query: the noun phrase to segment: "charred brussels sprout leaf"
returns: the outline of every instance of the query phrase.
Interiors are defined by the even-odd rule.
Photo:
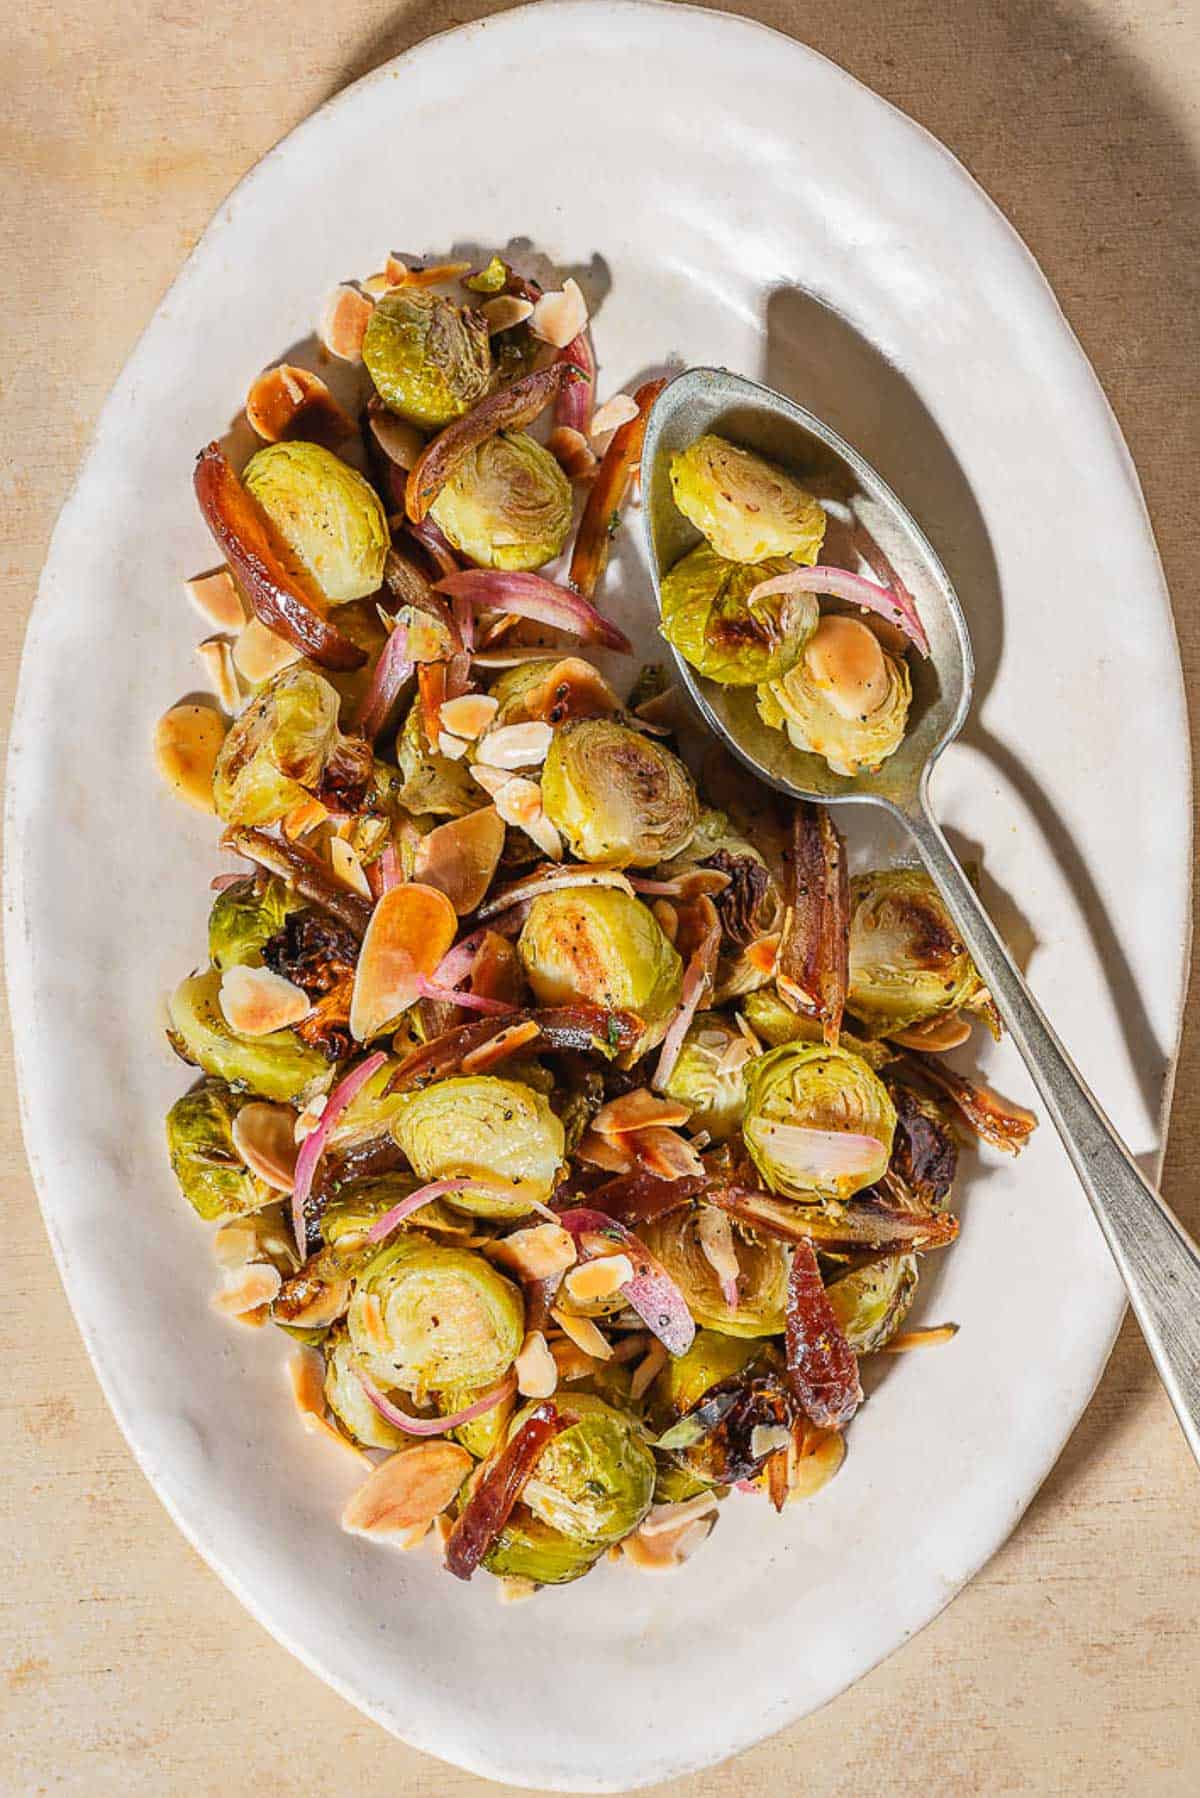
[[[227,1024],[219,1005],[220,972],[214,969],[184,980],[169,999],[169,1039],[182,1058],[235,1087],[276,1102],[292,1102],[330,1081],[330,1066],[320,1052],[306,1047],[291,1030],[280,1030],[255,1038],[239,1036]]]
[[[657,741],[609,717],[579,719],[557,731],[547,756],[542,781],[543,808],[579,859],[621,867],[650,867],[680,852],[691,838],[700,815],[692,778],[679,758]]]
[[[274,876],[260,882],[254,875],[221,890],[210,912],[208,928],[209,955],[213,966],[223,972],[234,965],[260,965],[263,960],[263,949],[272,937],[283,928],[290,914],[299,909],[302,902],[292,895],[283,881]]]
[[[233,723],[221,748],[214,775],[214,800],[219,817],[231,824],[262,827],[280,821],[292,808],[319,789],[329,760],[342,741],[338,726],[339,700],[335,689],[321,676],[305,668],[288,668],[262,689]]]
[[[392,1128],[417,1176],[424,1180],[479,1176],[484,1183],[448,1195],[451,1208],[489,1217],[510,1218],[525,1216],[536,1202],[545,1204],[553,1191],[564,1156],[563,1126],[543,1096],[519,1081],[480,1074],[439,1081],[418,1092],[399,1096],[401,1107]]]
[[[817,624],[819,608],[813,595],[773,595],[755,602],[750,597],[758,582],[789,572],[791,564],[778,558],[753,566],[725,560],[704,542],[680,559],[661,583],[662,634],[684,659],[703,676],[725,685],[755,685],[782,677],[794,664]]]
[[[745,1104],[745,1066],[754,1054],[748,1039],[719,1012],[701,1012],[693,1019],[665,1088],[668,1095],[693,1108],[689,1126],[692,1130],[706,1130],[715,1141],[724,1141],[739,1128]]]
[[[706,1207],[675,1211],[642,1225],[639,1233],[646,1246],[681,1288],[696,1323],[730,1337],[761,1338],[777,1334],[783,1329],[790,1253],[783,1244],[769,1237],[750,1237],[734,1224],[731,1235],[739,1270],[737,1306],[728,1306],[716,1272],[701,1245],[701,1221]]]
[[[327,449],[312,443],[292,441],[267,445],[254,454],[243,473],[242,481],[306,576],[328,603],[339,604],[371,595],[379,589],[390,539],[385,514],[377,494],[361,474]]]
[[[520,1349],[524,1328],[524,1305],[520,1290],[475,1252],[432,1243],[414,1234],[388,1246],[371,1260],[356,1279],[347,1319],[350,1342],[378,1383],[418,1394],[463,1387],[486,1388],[504,1377]]]
[[[540,1004],[554,1008],[583,1001],[612,1011],[634,1012],[644,1024],[641,1052],[660,1041],[680,997],[683,963],[649,909],[638,900],[619,890],[575,888],[542,895],[532,903],[517,946],[529,983]]]
[[[560,555],[572,523],[573,498],[570,483],[549,451],[524,432],[508,432],[485,439],[454,470],[431,507],[431,515],[452,545],[482,567],[531,572]]]
[[[825,514],[820,504],[789,475],[762,457],[709,433],[672,458],[671,483],[676,505],[705,537],[716,552],[728,561],[759,564],[771,557],[787,557],[804,564],[815,563],[824,538]]]
[[[487,324],[480,314],[460,308],[447,299],[416,288],[396,288],[383,295],[372,312],[363,344],[363,360],[376,390],[388,408],[424,430],[438,430],[476,405],[486,395],[493,372]]]
[[[209,1080],[177,1099],[166,1119],[167,1142],[172,1167],[184,1196],[203,1220],[212,1221],[244,1215],[272,1203],[278,1195],[249,1171],[233,1143],[232,1126],[242,1101],[223,1081]]]
[[[931,879],[923,870],[899,868],[871,872],[852,879],[848,1007],[872,1038],[888,1035],[942,1014],[972,1005],[982,986],[972,962]]]
[[[574,1540],[541,1520],[523,1505],[518,1505],[500,1531],[481,1564],[495,1576],[531,1579],[540,1585],[558,1585],[573,1581],[589,1571],[602,1551],[585,1542]]]
[[[798,1200],[845,1199],[883,1176],[889,1161],[896,1124],[895,1108],[885,1086],[865,1062],[850,1052],[821,1045],[785,1044],[750,1064],[747,1075],[747,1102],[743,1133],[748,1151],[771,1190]],[[849,1140],[839,1147],[836,1135],[845,1134]]]
[[[615,1543],[638,1526],[652,1502],[656,1468],[634,1419],[590,1394],[572,1392],[568,1409],[577,1419],[547,1444],[534,1466],[521,1497],[534,1516],[573,1541],[586,1544],[597,1551]],[[520,1426],[524,1413],[518,1413],[512,1424],[513,1434]]]
[[[829,1302],[851,1348],[858,1354],[881,1348],[900,1328],[915,1298],[918,1276],[916,1255],[906,1254],[871,1263],[836,1280],[826,1289]]]

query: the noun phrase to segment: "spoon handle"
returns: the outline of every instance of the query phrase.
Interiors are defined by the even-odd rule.
[[[1038,1006],[936,821],[924,807],[905,814],[905,821],[1012,1038],[1027,1065],[1082,1184],[1125,1283],[1134,1310],[1193,1455],[1200,1461],[1200,1250],[1141,1172]]]

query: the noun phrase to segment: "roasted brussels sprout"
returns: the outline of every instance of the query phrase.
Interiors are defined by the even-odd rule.
[[[821,756],[835,773],[848,776],[877,769],[903,742],[911,698],[911,682],[906,661],[883,650],[872,632],[858,621],[836,616],[824,617],[790,672],[758,689],[758,710],[766,724],[785,731],[795,748]],[[852,648],[864,645],[867,667],[848,681],[835,684],[821,672],[835,631],[843,638],[849,630],[862,634]]]
[[[781,999],[773,986],[765,986],[743,998],[742,1009],[746,1020],[757,1036],[772,1047],[797,1042],[820,1044],[824,1042],[824,1030],[820,1021],[797,1013]],[[893,1058],[895,1052],[878,1041],[864,1040],[843,1029],[839,1035],[839,1046],[856,1055],[876,1071]]]
[[[664,1090],[672,1097],[693,1108],[689,1126],[694,1130],[705,1129],[715,1141],[724,1141],[740,1126],[745,1102],[745,1065],[755,1054],[746,1036],[720,1012],[698,1012],[689,1028]]]
[[[656,1379],[648,1396],[648,1422],[660,1434],[672,1431],[681,1419],[697,1417],[697,1434],[671,1450],[658,1450],[659,1468],[656,1496],[660,1502],[681,1500],[713,1486],[756,1475],[760,1465],[751,1454],[754,1424],[781,1421],[788,1405],[781,1384],[781,1359],[773,1344],[757,1339],[739,1339],[701,1328],[686,1354],[669,1362]]]
[[[621,867],[648,868],[678,853],[691,838],[700,815],[693,780],[682,762],[658,741],[608,717],[575,720],[556,732],[547,756],[542,781],[543,808],[580,860]]]
[[[456,1427],[452,1432],[453,1438],[478,1459],[483,1460],[504,1444],[514,1407],[514,1397],[509,1395],[480,1415]],[[467,1408],[476,1400],[484,1396],[486,1388],[448,1389],[437,1394],[437,1407],[440,1413],[447,1416]]]
[[[586,1542],[572,1539],[535,1516],[525,1505],[518,1504],[481,1563],[487,1570],[498,1577],[524,1578],[546,1585],[565,1584],[587,1573],[603,1551]]]
[[[429,748],[424,732],[419,699],[410,708],[396,742],[397,761],[403,780],[398,797],[405,809],[414,815],[436,817],[462,817],[486,804],[487,797],[474,781],[465,762],[453,760]]]
[[[203,1220],[212,1221],[244,1215],[272,1203],[279,1195],[250,1172],[233,1143],[233,1123],[242,1102],[225,1082],[211,1078],[177,1099],[166,1118],[167,1143],[172,1167],[184,1196]]]
[[[851,915],[847,1006],[872,1038],[888,1035],[947,1012],[973,1008],[983,985],[931,879],[922,869],[893,868],[856,876],[851,883]]]
[[[726,560],[703,542],[678,561],[661,583],[661,633],[699,674],[724,685],[747,686],[778,679],[792,667],[818,624],[819,608],[813,595],[775,595],[750,603],[750,595],[759,582],[789,572],[791,564],[779,558],[753,566]]]
[[[726,1336],[756,1339],[780,1333],[784,1328],[790,1255],[784,1244],[770,1237],[751,1237],[736,1224],[730,1226],[739,1272],[737,1306],[728,1307],[717,1274],[702,1247],[700,1234],[704,1212],[713,1209],[702,1205],[693,1210],[677,1210],[642,1225],[639,1233],[648,1250],[656,1257],[679,1286],[697,1323]]]
[[[213,966],[223,972],[234,965],[261,965],[263,947],[284,925],[290,913],[302,908],[302,903],[277,876],[260,880],[253,875],[219,891],[210,913],[208,927],[209,956]]]
[[[597,1551],[615,1543],[638,1526],[652,1502],[656,1468],[634,1419],[588,1393],[571,1392],[568,1407],[577,1420],[546,1444],[522,1492],[523,1502],[538,1519],[574,1541],[588,1544]],[[518,1412],[510,1429],[515,1433],[527,1412]]]
[[[261,826],[274,824],[319,788],[328,763],[342,739],[338,726],[339,700],[336,691],[321,675],[302,667],[289,667],[264,687],[232,724],[217,759],[213,787],[217,815],[230,824]]]
[[[424,430],[438,430],[473,407],[487,393],[493,367],[486,320],[477,312],[460,308],[447,299],[416,288],[400,287],[383,294],[371,314],[362,347],[363,360],[377,392],[388,408]]]
[[[279,1030],[254,1038],[234,1034],[225,1020],[218,999],[222,976],[216,968],[183,980],[168,1003],[169,1039],[181,1058],[232,1085],[269,1100],[292,1103],[329,1084],[332,1070],[322,1054],[305,1046],[292,1030]]]
[[[401,1388],[422,1399],[431,1391],[490,1386],[505,1375],[519,1351],[524,1334],[524,1305],[520,1290],[479,1255],[469,1250],[434,1244],[416,1234],[405,1234],[370,1260],[355,1281],[347,1318],[350,1343],[373,1377],[382,1384]]]
[[[454,470],[430,509],[433,518],[452,545],[481,566],[520,571],[535,570],[561,554],[573,517],[572,487],[555,459],[541,444],[524,432],[507,432],[484,439]]]
[[[389,1058],[364,1084],[338,1118],[328,1140],[328,1151],[335,1155],[344,1155],[359,1145],[376,1142],[391,1135],[407,1100],[407,1095],[387,1092],[387,1088],[397,1068],[397,1061]],[[397,1191],[396,1200],[402,1195]]]
[[[533,901],[518,943],[518,951],[531,988],[541,1005],[556,1006],[582,1001],[611,1010],[629,1010],[641,1018],[645,1031],[638,1050],[643,1053],[661,1039],[679,999],[682,982],[682,961],[646,905],[618,889],[581,887],[545,894]]]
[[[905,1254],[871,1262],[833,1282],[826,1290],[829,1301],[851,1348],[859,1355],[880,1348],[899,1330],[912,1305],[918,1281],[918,1263],[915,1255]]]
[[[824,538],[825,514],[820,504],[789,475],[763,458],[716,435],[705,434],[671,459],[671,484],[676,505],[701,532],[718,555],[732,562],[759,564],[771,557],[786,557],[805,565],[816,561]]]
[[[545,658],[521,663],[503,672],[490,687],[490,695],[497,700],[496,726],[538,720],[557,726],[575,718],[609,715],[621,709],[616,694],[594,665],[577,656],[549,655]]]
[[[327,1405],[347,1434],[364,1447],[391,1451],[400,1450],[411,1444],[413,1439],[387,1421],[370,1401],[354,1370],[356,1354],[344,1325],[338,1325],[327,1334],[322,1345],[326,1363],[324,1393]]]
[[[655,1379],[650,1394],[650,1416],[660,1431],[697,1405],[711,1387],[741,1374],[762,1352],[762,1343],[752,1338],[738,1338],[706,1328],[700,1328],[686,1354],[670,1359]]]
[[[242,482],[269,520],[275,532],[327,603],[338,604],[372,595],[380,588],[390,536],[381,500],[363,476],[329,450],[312,442],[288,441],[266,445],[253,456],[243,472]]]
[[[323,1210],[320,1217],[320,1232],[325,1243],[347,1252],[369,1244],[368,1232],[372,1223],[415,1190],[421,1182],[409,1172],[394,1172],[351,1180]],[[451,1240],[470,1237],[473,1227],[465,1215],[452,1212],[439,1198],[426,1201],[403,1227]]]
[[[750,1064],[747,1073],[747,1102],[742,1134],[752,1158],[771,1190],[797,1200],[844,1199],[881,1178],[889,1162],[897,1115],[885,1085],[862,1059],[844,1049],[794,1043],[782,1045]],[[837,1133],[849,1136],[843,1154],[833,1138]]]
[[[519,1218],[551,1197],[564,1157],[564,1127],[543,1096],[517,1080],[484,1075],[447,1079],[405,1096],[393,1126],[394,1134],[417,1175],[425,1180],[478,1176],[486,1183],[448,1194],[447,1202],[456,1210],[494,1218]],[[511,1197],[486,1182],[500,1181],[511,1187]]]

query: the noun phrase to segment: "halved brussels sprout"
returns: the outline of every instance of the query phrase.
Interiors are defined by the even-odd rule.
[[[893,868],[856,876],[850,884],[851,912],[847,1006],[872,1037],[888,1035],[944,1013],[972,1006],[983,985],[930,877],[920,868]]]
[[[450,1434],[477,1459],[485,1459],[505,1442],[514,1407],[514,1397],[509,1395],[482,1414],[455,1428]],[[446,1416],[467,1408],[476,1400],[484,1396],[486,1388],[470,1387],[442,1391],[437,1394],[436,1402],[439,1413]]]
[[[322,1345],[326,1363],[324,1393],[327,1405],[349,1436],[364,1447],[393,1451],[410,1446],[414,1439],[386,1421],[369,1399],[354,1370],[356,1354],[344,1325],[338,1325],[327,1334]]]
[[[887,690],[881,702],[868,712],[851,711],[841,702],[836,703],[829,688],[814,677],[807,649],[785,676],[758,688],[758,709],[763,721],[773,728],[784,729],[795,749],[820,755],[834,772],[850,777],[865,769],[874,772],[900,745],[904,737],[912,691],[906,660],[880,650]]]
[[[276,533],[327,602],[338,604],[372,595],[380,588],[390,537],[383,505],[375,491],[359,472],[321,445],[300,441],[272,443],[257,451],[243,471],[242,482],[266,515]]]
[[[410,708],[396,742],[396,756],[403,782],[399,792],[399,801],[411,814],[435,817],[462,817],[488,803],[488,798],[471,776],[466,762],[453,760],[429,748],[424,731],[419,699]]]
[[[215,969],[183,980],[168,1002],[169,1039],[181,1058],[203,1069],[207,1073],[263,1098],[285,1103],[300,1100],[329,1084],[333,1072],[322,1054],[305,1046],[292,1030],[279,1030],[260,1037],[242,1037],[231,1030],[218,1004],[222,973]]]
[[[582,860],[620,867],[650,867],[678,853],[691,838],[700,814],[694,784],[684,764],[657,740],[607,717],[578,719],[556,731],[547,756],[541,782],[545,813],[565,837],[573,854]]]
[[[383,294],[372,312],[362,347],[363,361],[379,396],[390,409],[425,430],[438,430],[476,405],[487,392],[493,368],[487,323],[480,313],[458,307],[448,299],[416,288],[400,287]]]
[[[403,1389],[422,1399],[431,1391],[494,1385],[509,1370],[519,1352],[524,1332],[524,1303],[520,1290],[477,1253],[429,1242],[416,1234],[405,1234],[370,1260],[356,1279],[347,1318],[350,1342],[372,1376],[382,1384]]]
[[[391,1135],[409,1096],[402,1093],[388,1093],[387,1088],[397,1069],[398,1061],[389,1057],[357,1092],[351,1102],[341,1113],[328,1139],[327,1151],[335,1155],[344,1154],[358,1145],[378,1141]]]
[[[845,1199],[881,1178],[889,1163],[897,1114],[885,1086],[861,1058],[844,1049],[794,1043],[782,1045],[750,1064],[747,1074],[747,1103],[742,1135],[752,1158],[771,1190],[797,1200]],[[845,1133],[877,1141],[879,1154],[848,1172],[818,1167],[822,1154],[810,1155],[804,1143],[794,1144],[784,1135],[792,1126],[804,1131]]]
[[[337,1198],[327,1205],[320,1216],[320,1231],[325,1243],[348,1251],[367,1245],[370,1226],[384,1213],[415,1191],[420,1182],[412,1173],[395,1171],[386,1174],[354,1180],[339,1190]],[[473,1227],[465,1215],[453,1213],[439,1198],[427,1201],[402,1227],[449,1239],[470,1237]]]
[[[653,1383],[649,1397],[651,1419],[661,1434],[670,1424],[697,1405],[711,1387],[741,1374],[762,1352],[762,1342],[749,1338],[739,1338],[707,1328],[700,1328],[685,1355],[670,1358]]]
[[[233,1143],[233,1123],[243,1100],[222,1081],[209,1079],[176,1100],[166,1118],[166,1132],[171,1164],[185,1198],[206,1222],[252,1213],[275,1201],[277,1193],[251,1173]]]
[[[680,1503],[711,1489],[714,1481],[664,1456],[659,1456],[654,1497],[655,1504]]]
[[[754,1032],[771,1047],[797,1042],[821,1045],[824,1041],[824,1029],[821,1022],[795,1012],[781,999],[773,986],[765,986],[746,995],[742,1004],[743,1014]],[[839,1046],[856,1055],[876,1071],[893,1059],[894,1052],[881,1042],[862,1039],[843,1029],[839,1035]]]
[[[522,1505],[518,1503],[481,1564],[495,1576],[531,1579],[542,1586],[569,1583],[588,1572],[603,1551],[583,1542],[574,1540],[548,1525]]]
[[[214,775],[213,792],[217,814],[226,822],[252,827],[279,822],[293,807],[317,791],[329,761],[342,740],[338,725],[339,697],[328,681],[310,669],[292,666],[264,686],[233,723],[222,745]]]
[[[646,1246],[681,1288],[696,1323],[732,1338],[763,1338],[784,1331],[790,1253],[783,1243],[768,1237],[752,1237],[733,1222],[732,1235],[739,1271],[737,1308],[727,1307],[716,1271],[705,1254],[700,1241],[701,1217],[707,1207],[701,1205],[694,1209],[676,1211],[641,1225],[639,1233]]]
[[[403,1096],[404,1101],[392,1127],[396,1138],[418,1176],[424,1180],[477,1176],[511,1185],[511,1198],[487,1185],[454,1192],[446,1200],[453,1209],[491,1218],[515,1218],[527,1215],[535,1203],[545,1203],[552,1195],[564,1157],[564,1128],[544,1097],[517,1080],[484,1075],[450,1078]]]
[[[771,557],[786,557],[807,565],[817,560],[825,533],[825,514],[819,502],[791,476],[763,458],[716,435],[707,433],[671,459],[671,484],[676,505],[702,533],[714,550],[728,561],[757,564]]]
[[[562,1405],[578,1419],[550,1440],[535,1463],[522,1492],[522,1501],[538,1519],[569,1538],[598,1550],[616,1543],[638,1526],[652,1503],[657,1468],[634,1419],[592,1395],[572,1391]],[[528,1407],[514,1417],[510,1430],[514,1435],[528,1413]]]
[[[302,908],[303,902],[276,876],[260,881],[256,876],[249,876],[219,891],[210,913],[208,927],[209,956],[213,966],[223,972],[234,965],[261,965],[263,947],[283,926],[291,913]]]
[[[611,1010],[628,1010],[640,1017],[646,1030],[638,1048],[641,1054],[660,1041],[680,997],[683,963],[647,906],[620,890],[604,888],[571,888],[539,896],[532,904],[517,946],[528,981],[540,1005],[557,1006],[583,1001]]]
[[[661,632],[668,642],[701,674],[723,685],[748,686],[779,678],[793,666],[817,624],[820,609],[813,595],[774,595],[751,604],[748,598],[759,582],[792,571],[791,563],[778,558],[752,566],[724,559],[703,542],[678,561],[661,582]]]
[[[860,1355],[881,1348],[900,1328],[914,1301],[918,1279],[918,1263],[915,1255],[905,1254],[870,1263],[834,1281],[827,1289],[827,1296],[851,1348]]]
[[[538,720],[557,726],[580,717],[610,715],[620,710],[620,704],[611,686],[594,666],[579,656],[555,654],[516,665],[500,674],[489,690],[498,703],[495,726]]]
[[[670,1096],[691,1107],[690,1129],[707,1131],[715,1141],[724,1141],[739,1128],[745,1104],[745,1065],[755,1054],[746,1036],[720,1012],[708,1011],[698,1013],[689,1027],[681,1049],[664,1089]]]
[[[573,519],[572,487],[554,457],[532,437],[520,431],[497,434],[484,440],[454,470],[429,510],[451,544],[480,566],[519,571],[535,570],[561,554]]]

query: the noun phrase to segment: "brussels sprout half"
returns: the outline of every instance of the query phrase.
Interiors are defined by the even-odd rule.
[[[473,449],[450,475],[429,512],[453,546],[481,566],[514,571],[535,571],[561,553],[573,520],[572,487],[554,457],[532,437],[520,431],[493,435]]]
[[[184,1196],[203,1220],[214,1221],[248,1214],[274,1202],[278,1195],[249,1171],[233,1142],[233,1123],[243,1100],[222,1081],[211,1078],[177,1099],[166,1118],[167,1143],[172,1167]]]
[[[637,1527],[652,1503],[656,1472],[654,1461],[633,1418],[588,1393],[572,1392],[562,1404],[577,1420],[550,1440],[535,1463],[521,1497],[535,1517],[570,1539],[598,1551],[619,1541]],[[509,1436],[518,1431],[530,1407],[514,1416]]]
[[[843,1200],[881,1178],[888,1166],[896,1124],[896,1112],[885,1086],[863,1060],[846,1050],[791,1042],[774,1049],[749,1065],[743,1136],[751,1156],[771,1190],[801,1201],[821,1199]],[[822,1154],[795,1153],[787,1138],[777,1136],[774,1126],[797,1127],[800,1132],[844,1133],[875,1140],[879,1148],[870,1165],[849,1173],[818,1167]]]
[[[396,756],[403,782],[398,793],[399,801],[407,811],[417,816],[444,817],[462,817],[486,804],[488,798],[473,779],[465,762],[453,760],[429,748],[425,738],[421,705],[418,699],[410,707],[396,742]]]
[[[418,1176],[424,1180],[477,1176],[485,1183],[447,1195],[447,1203],[456,1210],[494,1218],[515,1218],[527,1215],[535,1203],[545,1203],[552,1195],[564,1157],[564,1126],[543,1096],[517,1080],[482,1075],[444,1079],[416,1092],[404,1094],[392,1127],[396,1138]],[[498,1181],[511,1188],[511,1196],[489,1183]]]
[[[796,1041],[816,1045],[824,1043],[824,1029],[820,1021],[796,1012],[780,998],[775,987],[765,986],[744,996],[742,1009],[747,1022],[758,1036],[772,1048]],[[895,1051],[879,1041],[864,1040],[843,1029],[839,1034],[839,1046],[856,1055],[877,1071],[894,1058]]]
[[[633,1011],[642,1021],[645,1030],[637,1051],[642,1054],[661,1039],[680,996],[683,963],[647,906],[625,892],[607,888],[571,888],[539,896],[532,904],[518,942],[518,952],[530,985],[540,1005],[559,1006],[581,1001],[607,1009]]]
[[[559,1585],[575,1580],[589,1571],[603,1551],[586,1542],[574,1540],[541,1520],[520,1503],[500,1531],[481,1564],[495,1576],[529,1579],[541,1585]]]
[[[370,1401],[355,1371],[356,1353],[344,1325],[339,1325],[327,1333],[322,1346],[326,1364],[324,1393],[327,1405],[348,1435],[364,1447],[393,1451],[412,1445],[413,1438],[389,1423]]]
[[[350,1342],[372,1376],[384,1385],[398,1387],[422,1398],[429,1392],[467,1387],[486,1388],[502,1378],[514,1362],[524,1335],[524,1303],[520,1290],[474,1251],[434,1244],[416,1234],[406,1234],[369,1260],[355,1281],[347,1318]]]
[[[898,868],[871,872],[854,878],[850,887],[851,911],[847,1006],[872,1038],[891,1034],[918,1023],[972,1004],[983,984],[930,877],[923,870]]]
[[[684,1355],[671,1358],[655,1379],[649,1395],[649,1412],[654,1425],[661,1432],[677,1419],[697,1405],[711,1387],[741,1374],[762,1352],[762,1342],[748,1338],[736,1338],[702,1326]]]
[[[243,483],[324,600],[334,605],[369,596],[380,588],[390,538],[385,513],[378,495],[360,473],[323,446],[298,440],[268,444],[254,454],[242,474]]]
[[[905,660],[881,651],[887,683],[886,696],[876,708],[864,714],[846,715],[846,710],[834,703],[825,687],[815,679],[804,654],[782,678],[765,684],[758,689],[758,709],[763,721],[773,728],[785,730],[794,748],[821,756],[835,773],[851,777],[864,770],[874,771],[898,749],[904,738],[912,692],[910,675]]]
[[[716,553],[730,562],[758,564],[771,557],[786,557],[809,565],[817,560],[825,533],[825,515],[820,503],[790,476],[767,460],[716,435],[707,433],[672,458],[670,475],[675,504],[702,533]]]
[[[661,583],[661,634],[700,674],[723,685],[752,686],[781,677],[793,666],[817,624],[820,609],[812,595],[773,595],[760,602],[747,603],[758,582],[790,572],[793,565],[778,558],[752,566],[726,560],[703,542],[677,562]]]
[[[258,1037],[242,1037],[231,1030],[218,1004],[222,973],[214,969],[184,980],[168,1000],[169,1040],[182,1058],[234,1087],[277,1102],[298,1102],[330,1082],[332,1070],[322,1054],[305,1046],[292,1030],[280,1030]]]
[[[262,965],[262,948],[284,925],[289,915],[303,907],[303,902],[276,876],[260,881],[256,876],[249,876],[219,891],[210,913],[208,927],[209,956],[213,966],[223,972],[236,965]]]
[[[699,806],[691,776],[682,762],[655,739],[605,716],[577,720],[557,730],[547,755],[542,780],[543,809],[579,859],[619,867],[650,867],[680,852],[693,835],[699,816]]]
[[[851,1348],[858,1354],[880,1349],[900,1328],[914,1301],[918,1280],[918,1263],[915,1255],[903,1254],[872,1262],[836,1280],[826,1288],[830,1304]]]
[[[217,815],[230,824],[262,826],[279,822],[293,807],[316,792],[330,758],[341,741],[338,694],[326,679],[305,667],[288,667],[261,689],[232,724],[217,759],[213,787]]]
[[[363,361],[379,396],[390,409],[424,430],[438,430],[476,405],[487,393],[493,369],[487,322],[479,313],[458,307],[446,298],[418,289],[400,287],[385,293],[373,309],[362,346]]]
[[[699,1235],[702,1207],[668,1213],[641,1226],[639,1234],[646,1247],[678,1285],[697,1324],[726,1336],[757,1339],[781,1333],[784,1329],[790,1254],[784,1244],[770,1237],[751,1237],[734,1224],[732,1231],[739,1272],[737,1307],[727,1306],[717,1274],[703,1250]]]
[[[665,1088],[667,1094],[692,1108],[689,1129],[706,1130],[715,1141],[724,1141],[740,1127],[745,1103],[745,1065],[754,1053],[748,1040],[734,1024],[719,1012],[699,1012],[689,1027]]]

